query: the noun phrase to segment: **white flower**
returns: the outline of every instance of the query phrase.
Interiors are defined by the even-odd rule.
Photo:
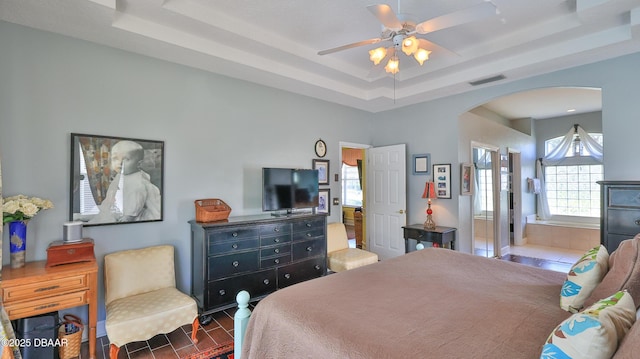
[[[30,197],[23,195],[18,195],[5,198],[2,205],[3,219],[3,223],[7,223],[13,221],[18,221],[31,219],[33,217],[42,210],[54,208],[53,204],[50,200],[46,200],[36,197]]]

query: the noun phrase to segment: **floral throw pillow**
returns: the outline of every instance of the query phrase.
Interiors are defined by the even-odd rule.
[[[572,313],[578,312],[583,306],[585,301],[596,287],[602,280],[608,270],[608,264],[609,254],[604,246],[600,245],[588,251],[572,266],[562,287],[560,297],[560,304],[561,308]]]
[[[596,303],[581,312],[574,314],[557,326],[548,338],[542,349],[541,359],[589,358],[590,359],[611,358],[615,352],[620,342],[636,320],[635,305],[631,296],[625,291],[620,291],[615,294]]]

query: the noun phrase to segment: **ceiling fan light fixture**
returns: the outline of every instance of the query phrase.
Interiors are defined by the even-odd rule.
[[[370,56],[370,60],[376,65],[378,65],[385,57],[387,53],[387,52],[386,48],[382,47],[380,47],[369,51]]]
[[[385,70],[387,73],[396,74],[399,70],[399,61],[398,57],[394,54],[389,60],[386,66],[385,65]]]
[[[418,51],[418,45],[419,43],[415,36],[411,36],[406,38],[402,41],[402,51],[408,56],[412,55],[417,49]]]
[[[414,53],[414,57],[417,62],[422,66],[424,62],[425,61],[429,59],[429,54],[430,56],[431,51],[421,48],[420,48]]]

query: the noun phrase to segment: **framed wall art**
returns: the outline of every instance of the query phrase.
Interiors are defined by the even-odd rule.
[[[312,169],[318,170],[318,181],[319,185],[329,185],[329,174],[330,176],[329,167],[329,160],[312,159]]]
[[[69,220],[80,221],[86,226],[163,221],[164,141],[159,141],[96,135],[71,133],[70,209]]]
[[[429,175],[430,173],[431,163],[430,154],[416,154],[412,156],[413,162],[413,175]]]
[[[461,185],[461,189],[460,191],[461,195],[473,195],[474,177],[474,173],[473,164],[469,163],[462,163],[461,166],[461,179],[460,181]]]
[[[319,195],[318,202],[317,213],[324,213],[330,215],[331,202],[330,201],[330,190],[329,188],[319,189]]]
[[[435,184],[436,194],[437,198],[451,198],[451,164],[433,164],[433,179]]]

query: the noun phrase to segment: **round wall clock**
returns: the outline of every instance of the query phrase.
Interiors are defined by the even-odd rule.
[[[315,152],[318,157],[324,157],[326,154],[327,149],[326,148],[326,143],[321,139],[319,139],[315,144]]]

